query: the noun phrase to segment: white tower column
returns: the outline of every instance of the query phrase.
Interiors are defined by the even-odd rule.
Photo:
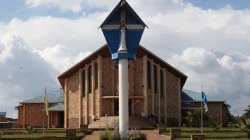
[[[128,131],[129,123],[128,101],[128,59],[119,59],[119,124],[120,134],[121,134],[123,139],[125,139],[126,134]]]

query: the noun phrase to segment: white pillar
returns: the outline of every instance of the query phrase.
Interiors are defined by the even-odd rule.
[[[120,134],[122,135],[122,139],[125,139],[126,133],[128,132],[129,120],[128,115],[129,117],[128,106],[128,59],[119,59],[119,124]]]

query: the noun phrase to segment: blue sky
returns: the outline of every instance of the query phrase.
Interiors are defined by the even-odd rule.
[[[182,0],[127,0],[130,5],[137,13],[149,28],[144,31],[140,44],[188,76],[184,88],[193,91],[200,92],[201,83],[203,84],[206,95],[220,99],[231,105],[230,112],[235,115],[234,109],[241,115],[250,103],[250,53],[249,49],[250,43],[250,18],[249,1],[237,0]],[[17,111],[13,108],[19,105],[19,102],[42,95],[46,85],[48,93],[62,88],[56,78],[61,74],[106,43],[106,41],[100,29],[96,30],[116,5],[119,1],[108,0],[104,1],[94,0],[76,0],[72,1],[48,0],[9,0],[0,2],[0,90],[0,111],[5,111],[6,102],[6,96],[8,96],[8,112],[7,117],[17,118]]]

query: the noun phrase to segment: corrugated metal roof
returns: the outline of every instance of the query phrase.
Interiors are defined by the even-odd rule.
[[[57,90],[59,91],[55,91],[51,93],[49,93],[47,94],[47,98],[49,103],[55,103],[64,102],[64,91],[62,90]],[[21,102],[22,103],[44,103],[43,96],[44,95],[31,99]]]
[[[184,103],[181,103],[181,109],[188,109],[201,108],[199,107],[188,104]]]
[[[58,104],[54,106],[49,108],[48,110],[64,110],[64,104],[62,103],[58,103]]]
[[[184,89],[182,89],[181,96],[181,100],[184,101],[197,101],[201,102],[201,97],[202,97],[201,93],[199,93],[192,91]],[[221,100],[211,97],[209,97],[206,93],[207,101],[210,102],[214,102],[212,101],[219,102],[226,102],[222,100]]]
[[[0,115],[6,115],[6,112],[0,112]]]

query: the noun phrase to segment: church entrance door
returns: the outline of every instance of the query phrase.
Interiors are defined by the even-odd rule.
[[[60,118],[60,128],[64,128],[64,112],[60,112],[60,116],[59,114]]]
[[[117,116],[119,116],[119,99],[114,99],[114,114]],[[129,116],[133,115],[132,114],[131,110],[132,112],[132,108],[130,107],[132,107],[131,102],[132,104],[131,99],[129,99]]]

